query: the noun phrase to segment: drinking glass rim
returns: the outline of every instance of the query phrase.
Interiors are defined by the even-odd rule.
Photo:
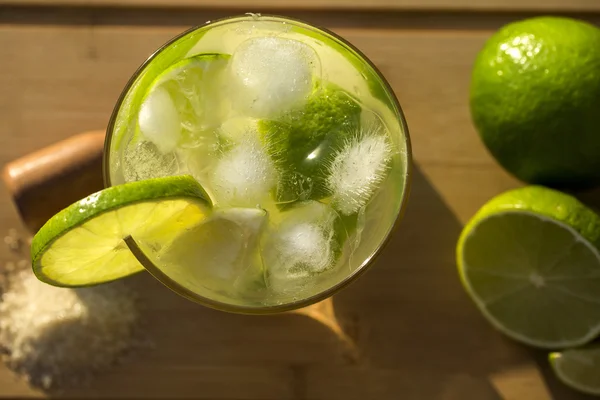
[[[181,38],[199,29],[237,20],[250,20],[257,17],[265,20],[288,21],[313,28],[329,36],[352,51],[376,73],[395,108],[394,112],[400,124],[406,151],[406,170],[404,174],[403,197],[394,222],[390,227],[384,238],[365,260],[351,273],[334,285],[323,291],[306,298],[283,304],[260,307],[237,305],[222,302],[202,296],[176,283],[151,263],[147,267],[153,275],[162,275],[159,281],[171,289],[171,285],[176,286],[176,293],[190,300],[205,306],[222,311],[244,314],[272,314],[284,312],[306,307],[329,298],[346,287],[371,267],[374,262],[386,246],[398,227],[405,214],[410,193],[412,180],[412,150],[408,126],[401,106],[392,88],[387,80],[379,70],[365,54],[341,36],[325,28],[297,19],[280,15],[247,13],[213,20],[190,28],[175,36],[166,42],[156,50],[138,67],[121,92],[113,109],[107,127],[103,155],[103,178],[105,187],[111,187],[110,172],[110,149],[115,123],[120,109],[124,100],[132,86],[145,69],[159,54]]]

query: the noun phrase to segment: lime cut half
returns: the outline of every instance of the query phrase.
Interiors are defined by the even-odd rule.
[[[179,234],[210,215],[212,206],[208,196],[199,184],[191,176],[173,176],[129,183],[108,188],[87,197],[71,205],[54,216],[41,228],[33,238],[31,250],[33,271],[41,281],[57,286],[72,287],[94,285],[118,279],[140,271],[144,268],[129,250],[123,239],[130,236],[147,242],[167,244]]]
[[[549,355],[549,361],[552,368],[556,375],[562,382],[576,390],[593,395],[600,395],[600,346],[594,345],[585,347],[570,349],[560,352],[554,352]]]
[[[462,231],[457,250],[457,260],[462,281],[467,291],[483,314],[494,326],[507,335],[526,344],[544,348],[559,348],[580,345],[590,341],[600,333],[600,257],[597,247],[600,231],[600,217],[571,196],[545,188],[533,186],[507,192],[493,199],[482,208]]]

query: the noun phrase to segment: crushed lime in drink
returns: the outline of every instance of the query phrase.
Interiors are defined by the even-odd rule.
[[[366,58],[332,34],[293,20],[253,15],[222,20],[183,34],[156,53],[140,70],[128,86],[111,120],[105,163],[107,179],[112,186],[139,181],[150,183],[144,188],[151,196],[140,200],[143,209],[114,214],[133,215],[147,220],[140,237],[130,220],[111,239],[119,249],[130,249],[158,279],[184,296],[209,302],[256,309],[299,303],[330,291],[362,268],[379,249],[391,231],[405,200],[409,153],[407,133],[395,96]],[[152,179],[187,175],[183,181],[187,186],[192,176],[203,198],[175,200],[177,190],[153,196],[165,182],[177,187],[177,183]],[[107,274],[90,273],[90,280],[110,280],[138,269],[126,253],[119,255],[129,263],[126,272],[113,267]],[[85,272],[50,270],[52,282],[62,284],[63,275],[79,285],[86,283]],[[179,225],[166,223],[181,212],[192,219]],[[159,204],[166,200],[180,208],[161,209]],[[154,205],[163,212],[159,215],[150,210]],[[127,211],[142,207],[129,204]]]

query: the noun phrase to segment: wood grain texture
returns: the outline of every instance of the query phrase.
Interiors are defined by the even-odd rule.
[[[62,209],[75,202],[103,188],[102,158],[105,139],[105,131],[84,132],[13,161],[6,165],[2,171],[2,180],[18,211],[22,221],[29,229],[32,234],[41,228],[45,222]]]
[[[314,9],[329,10],[352,9],[416,10],[436,10],[509,11],[542,11],[600,11],[600,4],[595,0],[481,0],[477,1],[463,0],[373,0],[369,1],[357,0],[257,0],[250,2],[243,0],[0,0],[0,4],[37,5],[91,7],[156,7],[211,8],[220,8],[241,9],[254,12],[260,12],[264,9]]]
[[[346,349],[327,328],[301,315],[284,315],[265,317],[232,315],[203,308],[176,296],[146,274],[127,279],[133,290],[139,292],[145,305],[144,320],[156,348],[133,355],[125,363],[94,379],[89,388],[68,391],[65,395],[76,397],[101,397],[188,398],[221,400],[260,399],[362,400],[367,399],[450,400],[477,399],[580,400],[589,398],[569,390],[554,379],[546,366],[544,353],[532,351],[501,336],[483,320],[462,289],[455,270],[454,247],[463,224],[490,196],[520,184],[500,169],[482,146],[471,124],[467,104],[471,62],[491,31],[482,29],[407,30],[399,28],[334,27],[336,31],[360,48],[378,65],[392,85],[404,109],[410,127],[416,165],[410,202],[403,223],[371,270],[333,299],[337,317],[360,351],[359,362],[348,362]],[[152,51],[186,26],[139,26],[0,23],[0,160],[2,164],[76,133],[93,129],[104,129],[119,93],[135,69]],[[0,364],[0,397],[49,395],[31,389]],[[0,187],[0,228],[6,230],[20,224],[5,189]],[[0,265],[24,257],[1,247]]]

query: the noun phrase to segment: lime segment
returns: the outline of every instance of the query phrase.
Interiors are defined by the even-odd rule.
[[[570,349],[560,352],[554,352],[549,355],[549,361],[552,368],[557,376],[562,382],[571,387],[582,392],[594,395],[600,395],[600,346],[595,345],[581,348]]]
[[[69,287],[94,285],[114,280],[142,270],[142,266],[131,253],[123,241],[125,237],[131,236],[147,242],[166,244],[173,240],[179,233],[196,224],[210,214],[211,202],[202,188],[191,176],[174,176],[130,183],[105,189],[73,204],[51,218],[38,232],[33,239],[31,250],[34,274],[42,281],[53,285]]]
[[[342,89],[331,84],[325,85],[319,84],[303,108],[291,111],[279,120],[261,120],[258,125],[261,137],[271,157],[283,172],[280,185],[277,189],[277,201],[285,203],[300,200],[321,199],[329,195],[326,183],[327,167],[332,160],[335,151],[340,149],[345,141],[359,134],[360,126],[361,107],[351,95]]]
[[[586,343],[600,334],[600,255],[596,247],[600,230],[600,217],[570,196],[553,190],[534,186],[507,192],[493,199],[481,209],[463,230],[457,249],[457,259],[462,282],[480,310],[493,325],[510,337],[530,345],[545,348],[569,347]]]

